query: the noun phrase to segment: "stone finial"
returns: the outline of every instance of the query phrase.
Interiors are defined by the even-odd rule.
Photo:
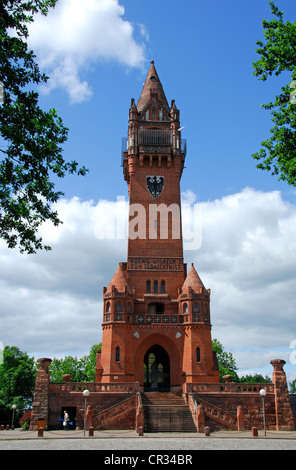
[[[287,362],[281,359],[273,359],[275,360],[271,360],[270,362],[273,366],[275,371],[283,371],[283,368],[286,363]]]
[[[231,375],[226,375],[222,377],[226,384],[227,383],[231,383],[233,378],[233,376]]]
[[[71,382],[70,381],[72,377],[70,374],[65,374],[61,376],[63,377],[62,378],[65,383]]]
[[[48,369],[52,361],[52,359],[48,358],[40,358],[36,360],[39,366],[39,370],[45,370],[43,371],[48,372]]]

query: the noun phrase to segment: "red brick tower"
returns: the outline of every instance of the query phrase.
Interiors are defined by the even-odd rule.
[[[211,344],[210,305],[210,291],[205,289],[193,265],[188,274],[183,259],[180,194],[180,183],[187,148],[181,137],[179,113],[174,101],[169,106],[154,65],[153,60],[137,104],[132,98],[129,114],[127,149],[123,154],[123,173],[128,185],[129,197],[129,229],[127,262],[120,263],[108,287],[103,289],[104,307],[102,349],[97,376],[104,382],[139,382],[144,391],[166,391],[180,388],[182,383],[219,382],[219,375]]]

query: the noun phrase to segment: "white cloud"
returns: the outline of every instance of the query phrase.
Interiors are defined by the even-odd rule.
[[[296,206],[284,201],[279,192],[266,193],[247,188],[241,192],[217,200],[202,203],[203,239],[201,248],[196,251],[185,251],[185,260],[189,265],[193,261],[206,287],[211,289],[212,336],[220,341],[227,350],[233,353],[240,370],[251,371],[258,370],[273,372],[269,361],[277,357],[285,359],[292,375],[296,376],[296,366],[289,363],[290,343],[296,338],[295,323],[296,278],[295,265],[296,241]],[[22,255],[7,249],[4,243],[0,243],[0,288],[1,320],[0,339],[4,344],[15,345],[35,356],[80,355],[86,354],[92,345],[101,340],[102,288],[108,285],[120,261],[126,261],[127,244],[121,233],[117,240],[117,231],[109,228],[127,215],[127,201],[116,202],[108,201],[84,201],[74,198],[70,200],[61,200],[57,205],[57,209],[64,224],[56,229],[45,223],[42,232],[45,241],[53,246],[53,252],[42,252],[32,256]],[[195,201],[194,193],[187,191],[186,203]],[[98,233],[98,226],[107,228]]]
[[[134,29],[132,24],[124,18],[124,7],[118,4],[118,0],[60,0],[54,9],[50,11],[47,17],[37,15],[29,30],[29,40],[31,48],[37,53],[40,66],[49,73],[50,79],[46,88],[47,92],[54,88],[61,88],[67,91],[72,102],[82,102],[91,96],[92,92],[88,83],[80,76],[97,61],[111,60],[130,67],[140,67],[144,64],[145,56],[143,43],[138,44],[134,38]],[[142,36],[146,28],[141,26]]]
[[[296,245],[296,207],[284,201],[279,192],[266,193],[247,188],[241,192],[202,204],[203,224],[203,242],[200,250],[193,255],[196,266],[207,288],[211,288],[213,336],[220,340],[227,350],[234,352],[238,351],[238,367],[245,367],[249,360],[249,367],[258,367],[262,367],[277,355],[281,354],[286,361],[289,357],[287,350],[292,339],[296,338],[295,321],[296,273],[295,269]]]

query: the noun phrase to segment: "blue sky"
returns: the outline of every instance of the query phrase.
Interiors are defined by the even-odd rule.
[[[291,342],[296,338],[294,309],[296,286],[295,261],[296,194],[294,189],[267,173],[257,169],[251,155],[259,150],[261,142],[267,138],[272,125],[269,112],[262,109],[261,104],[271,101],[287,78],[272,78],[263,83],[253,75],[253,62],[260,58],[255,52],[257,40],[263,39],[262,19],[271,18],[270,8],[266,0],[186,1],[167,0],[143,2],[138,0],[86,0],[83,4],[77,0],[60,0],[58,6],[45,20],[37,18],[30,30],[30,45],[37,54],[39,63],[51,77],[47,89],[40,89],[40,103],[45,109],[55,107],[69,129],[69,138],[64,147],[65,160],[74,159],[89,169],[87,177],[67,177],[56,183],[66,194],[57,207],[65,223],[56,231],[46,225],[43,230],[44,239],[53,245],[53,251],[31,257],[12,252],[0,243],[0,292],[2,324],[0,338],[3,344],[15,345],[35,356],[84,355],[101,338],[102,286],[108,285],[119,262],[126,260],[126,241],[96,239],[95,223],[106,223],[114,212],[118,195],[129,199],[121,167],[121,138],[127,135],[129,100],[139,98],[152,58],[169,102],[174,99],[181,113],[182,137],[187,140],[187,159],[180,186],[185,199],[202,206],[202,244],[200,249],[185,252],[185,262],[194,262],[207,288],[211,288],[213,334],[236,358],[240,371],[271,373],[270,359],[285,358],[290,380],[296,377],[295,365],[291,359]],[[292,0],[281,0],[278,5],[287,20],[296,21],[296,3]]]
[[[119,193],[126,194],[126,187],[120,169],[114,170],[120,162],[121,137],[127,134],[127,120],[130,98],[138,99],[150,64],[150,59],[154,60],[169,102],[174,98],[181,112],[181,122],[184,127],[183,137],[187,139],[188,149],[187,171],[183,175],[182,186],[196,191],[200,200],[213,199],[250,185],[258,189],[283,191],[286,197],[290,197],[290,188],[278,182],[277,178],[256,169],[251,155],[260,149],[260,143],[268,137],[271,124],[269,112],[262,109],[260,104],[269,102],[280,89],[282,78],[272,78],[264,84],[253,75],[253,61],[259,58],[255,51],[257,40],[262,39],[262,19],[271,17],[269,4],[265,1],[228,1],[224,3],[217,1],[203,2],[186,0],[180,8],[179,1],[165,1],[159,2],[146,2],[129,1],[121,3],[125,9],[123,20],[133,23],[134,37],[143,48],[144,60],[138,67],[128,67],[111,59],[100,60],[91,65],[91,70],[81,72],[81,78],[87,80],[94,92],[89,100],[78,105],[69,105],[68,97],[60,89],[48,96],[43,105],[56,107],[70,129],[69,141],[65,147],[65,155],[75,158],[90,169],[86,185],[84,180],[70,178],[62,183],[69,196],[77,194],[84,199],[101,197],[102,192],[108,199]],[[285,0],[279,5],[286,13],[286,18],[292,21],[295,15],[296,5],[290,0]],[[145,27],[148,39],[140,33],[141,26]],[[108,175],[112,173],[113,185],[109,184]]]

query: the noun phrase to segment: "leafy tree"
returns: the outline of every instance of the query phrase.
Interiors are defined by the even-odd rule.
[[[236,372],[237,368],[234,358],[231,352],[226,352],[222,345],[217,339],[213,339],[212,344],[213,349],[216,353],[219,367],[219,379],[221,383],[223,380],[223,376],[228,375],[232,375],[234,381],[239,381],[238,377]]]
[[[35,86],[46,82],[49,78],[40,72],[34,53],[27,47],[28,24],[32,22],[34,14],[39,13],[47,15],[48,11],[56,5],[57,0],[2,0],[0,6],[0,81],[4,88],[4,99],[0,109],[0,183],[0,237],[5,240],[9,248],[19,247],[20,252],[34,253],[39,249],[49,249],[38,234],[38,229],[43,222],[49,220],[56,226],[61,223],[56,212],[52,210],[51,204],[57,201],[64,193],[55,189],[55,185],[51,178],[62,178],[67,174],[85,175],[87,171],[84,167],[78,169],[77,161],[66,162],[62,155],[62,144],[68,139],[68,131],[54,108],[44,112],[38,105],[39,95]]]
[[[49,369],[51,382],[58,383],[63,381],[62,376],[65,374],[71,374],[71,382],[91,382],[95,380],[96,351],[101,348],[101,344],[99,345],[92,345],[89,355],[85,356],[80,359],[76,357],[66,356],[65,358],[59,359],[54,358],[51,364]]]
[[[17,410],[21,410],[31,406],[33,400],[37,368],[34,359],[28,356],[27,353],[21,351],[18,347],[14,346],[11,347],[7,346],[4,349],[3,362],[0,366],[0,413],[1,417],[11,414],[12,405],[17,405]]]
[[[288,21],[284,23],[283,14],[273,2],[269,2],[272,14],[276,17],[270,21],[263,20],[265,43],[261,41],[257,41],[258,48],[255,50],[261,57],[258,61],[253,63],[255,71],[254,75],[260,78],[258,80],[266,81],[268,77],[273,75],[278,76],[283,73],[287,79],[286,85],[281,88],[281,92],[275,99],[274,103],[264,104],[263,108],[271,111],[272,119],[274,126],[271,130],[271,137],[262,143],[262,147],[259,152],[252,155],[254,159],[260,161],[256,167],[263,170],[271,171],[273,175],[278,175],[278,179],[285,181],[290,185],[296,186],[296,70],[296,21],[292,23]]]
[[[248,375],[240,377],[239,380],[240,383],[270,383],[272,382],[271,378],[267,375],[265,375],[265,377],[261,374],[257,374],[253,375]]]
[[[101,349],[102,343],[98,344],[92,345],[89,355],[82,358],[81,359],[81,364],[89,382],[95,381],[96,363],[96,354],[99,349]]]
[[[289,383],[289,390],[291,394],[296,394],[296,378],[295,380]]]
[[[61,359],[54,358],[49,368],[50,376],[50,381],[56,383],[63,382],[62,376],[65,374],[71,374],[71,381],[76,382],[82,382],[87,380],[86,375],[82,369],[81,370],[81,365],[80,360],[76,357],[67,356]]]
[[[271,383],[271,378],[266,374],[264,378],[262,374],[248,375],[239,377],[236,372],[238,369],[235,360],[231,352],[226,352],[223,346],[217,339],[213,339],[212,344],[213,349],[216,353],[219,367],[219,378],[220,382],[223,382],[223,376],[228,375],[232,375],[234,382],[241,383]]]

